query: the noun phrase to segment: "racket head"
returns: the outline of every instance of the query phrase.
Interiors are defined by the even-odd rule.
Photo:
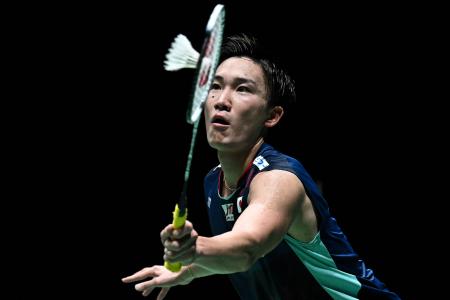
[[[197,72],[193,89],[192,98],[188,106],[186,117],[187,122],[190,124],[194,124],[200,117],[203,109],[204,102],[206,101],[219,61],[224,29],[225,13],[224,5],[218,3],[215,7],[210,17],[206,27],[206,33],[200,55],[197,64]]]

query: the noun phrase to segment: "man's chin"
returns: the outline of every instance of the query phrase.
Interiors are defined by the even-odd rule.
[[[230,147],[229,144],[224,141],[224,138],[219,138],[221,139],[214,138],[216,139],[208,139],[209,146],[216,150],[221,151],[225,150]]]

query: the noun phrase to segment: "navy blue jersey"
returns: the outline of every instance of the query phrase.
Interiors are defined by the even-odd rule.
[[[219,193],[223,175],[220,165],[211,170],[207,175],[204,182],[206,203],[208,208],[209,219],[213,235],[218,235],[231,230],[236,220],[248,204],[247,200],[250,184],[255,175],[261,172],[273,170],[283,170],[291,172],[297,176],[303,184],[307,194],[312,202],[319,223],[319,232],[312,241],[305,243],[297,240],[287,234],[277,247],[260,259],[247,271],[228,275],[242,300],[255,300],[324,299],[399,299],[398,296],[388,290],[383,283],[379,281],[352,248],[344,234],[330,214],[327,202],[322,196],[316,185],[299,161],[277,151],[268,144],[263,144],[258,151],[253,162],[247,169],[239,181],[237,190],[227,198],[221,197]]]

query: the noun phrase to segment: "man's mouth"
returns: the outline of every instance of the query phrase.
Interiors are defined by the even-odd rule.
[[[211,120],[211,123],[214,124],[226,125],[230,125],[230,122],[222,116],[218,115],[214,116]]]

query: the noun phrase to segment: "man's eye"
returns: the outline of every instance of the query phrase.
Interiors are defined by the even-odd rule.
[[[216,90],[220,89],[220,85],[216,83],[213,83],[211,86],[211,90]]]
[[[244,86],[239,86],[237,89],[238,92],[250,92],[250,89],[248,87]]]

